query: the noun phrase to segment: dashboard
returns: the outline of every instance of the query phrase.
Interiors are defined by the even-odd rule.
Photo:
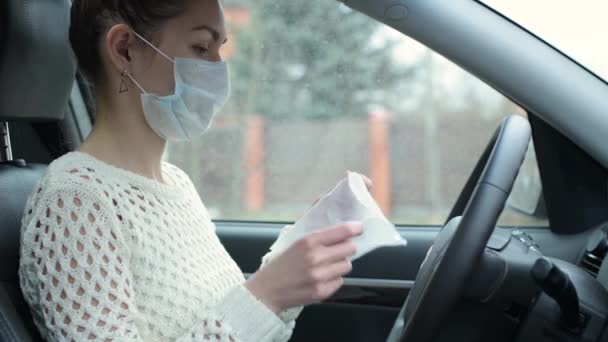
[[[590,236],[585,248],[577,264],[543,256],[542,251],[531,236],[520,230],[515,230],[510,233],[509,246],[505,246],[505,255],[509,255],[508,260],[521,260],[523,255],[529,270],[527,283],[536,287],[540,291],[531,299],[527,311],[521,321],[515,341],[608,341],[608,334],[606,327],[608,316],[608,259],[606,255],[608,251],[608,224],[598,227]],[[520,257],[515,257],[506,250],[510,249]]]
[[[440,336],[439,341],[554,342],[608,342],[608,257],[608,226],[599,228],[590,237],[578,261],[573,263],[543,255],[542,250],[531,235],[522,230],[505,229],[497,228],[490,239],[477,271],[470,283],[470,292],[449,319],[454,322]]]

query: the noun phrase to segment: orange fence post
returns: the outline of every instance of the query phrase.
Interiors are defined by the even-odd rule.
[[[264,117],[257,115],[247,117],[244,143],[245,173],[245,206],[248,211],[259,211],[263,209],[265,198],[265,194],[264,149],[264,134],[265,126]]]
[[[370,168],[371,172],[370,177],[373,183],[372,194],[379,206],[386,215],[390,215],[391,209],[391,184],[390,161],[390,149],[389,132],[388,113],[381,111],[377,111],[369,113],[369,126],[370,158]]]

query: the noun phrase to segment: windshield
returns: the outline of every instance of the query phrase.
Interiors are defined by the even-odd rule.
[[[530,1],[526,0],[481,0],[481,1],[527,29],[584,66],[603,79],[608,81],[608,46],[606,36],[608,29],[608,1],[588,0],[567,1],[539,0]]]

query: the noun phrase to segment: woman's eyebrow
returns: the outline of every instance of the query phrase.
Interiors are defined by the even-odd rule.
[[[218,31],[208,26],[203,24],[204,25],[200,25],[193,28],[192,31],[202,31],[200,30],[208,31],[212,36],[212,37],[216,43],[219,40],[220,34]],[[222,43],[223,44],[227,42],[227,37]]]

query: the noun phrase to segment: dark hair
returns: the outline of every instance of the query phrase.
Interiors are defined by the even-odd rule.
[[[146,38],[152,40],[150,36],[167,20],[179,15],[186,10],[189,0],[73,0],[71,11],[71,21],[69,34],[72,47],[82,72],[90,81],[97,81],[101,75],[101,55],[99,49],[100,38],[114,24],[123,22],[128,25],[134,30]]]

